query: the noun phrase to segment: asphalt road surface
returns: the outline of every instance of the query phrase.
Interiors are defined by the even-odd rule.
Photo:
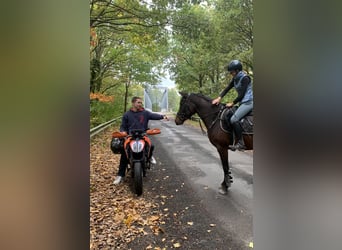
[[[166,121],[150,121],[150,128],[161,127],[161,134],[152,137],[152,141],[155,146],[155,157],[158,163],[155,167],[151,178],[156,178],[162,169],[168,178],[161,186],[156,187],[155,183],[146,186],[146,192],[152,191],[156,193],[161,192],[166,192],[172,196],[177,198],[165,205],[172,209],[178,208],[178,212],[185,207],[192,207],[196,208],[193,213],[189,213],[189,218],[184,219],[198,222],[204,228],[199,228],[197,233],[208,231],[208,223],[217,221],[217,235],[211,237],[196,235],[195,227],[191,227],[187,230],[194,230],[194,237],[188,236],[186,240],[193,240],[192,244],[193,248],[189,246],[187,249],[235,249],[249,249],[249,243],[253,242],[252,225],[253,218],[252,209],[253,187],[253,155],[251,151],[241,152],[235,152],[229,151],[229,162],[234,180],[226,196],[218,193],[218,189],[223,179],[223,172],[218,153],[215,147],[211,145],[208,139],[200,130],[187,125],[175,125],[174,120]],[[181,183],[181,188],[177,188],[176,183]]]

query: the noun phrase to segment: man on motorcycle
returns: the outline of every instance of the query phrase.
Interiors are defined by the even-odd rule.
[[[132,97],[132,106],[130,110],[126,112],[123,116],[122,121],[120,128],[121,132],[125,131],[129,135],[132,129],[140,129],[147,130],[149,120],[159,120],[164,119],[168,120],[168,117],[166,115],[162,115],[155,113],[150,112],[146,110],[142,107],[142,99],[139,97]],[[128,160],[124,148],[121,153],[119,168],[117,176],[112,184],[116,185],[120,183],[125,175],[127,166],[128,164]],[[152,155],[150,161],[153,165],[157,163]],[[151,152],[153,152],[153,147],[151,144]]]

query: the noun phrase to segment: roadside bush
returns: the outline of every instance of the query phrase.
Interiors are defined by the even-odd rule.
[[[115,118],[117,117],[121,117],[123,108],[121,104],[115,103],[115,101],[111,102],[102,102],[96,99],[94,99],[90,101],[90,122],[91,128],[95,127],[105,122]]]

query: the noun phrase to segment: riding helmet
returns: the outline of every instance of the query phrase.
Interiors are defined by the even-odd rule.
[[[228,64],[227,69],[229,72],[232,71],[236,70],[241,71],[242,69],[242,65],[239,60],[233,60]]]

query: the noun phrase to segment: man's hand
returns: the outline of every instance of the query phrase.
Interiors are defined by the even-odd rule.
[[[217,97],[219,98],[214,99],[212,102],[213,105],[218,105],[220,103],[221,97]]]
[[[168,121],[169,121],[169,118],[165,115],[164,114],[163,119],[164,119]]]
[[[235,104],[231,102],[229,103],[227,103],[226,106],[227,107],[229,108],[233,106]]]

